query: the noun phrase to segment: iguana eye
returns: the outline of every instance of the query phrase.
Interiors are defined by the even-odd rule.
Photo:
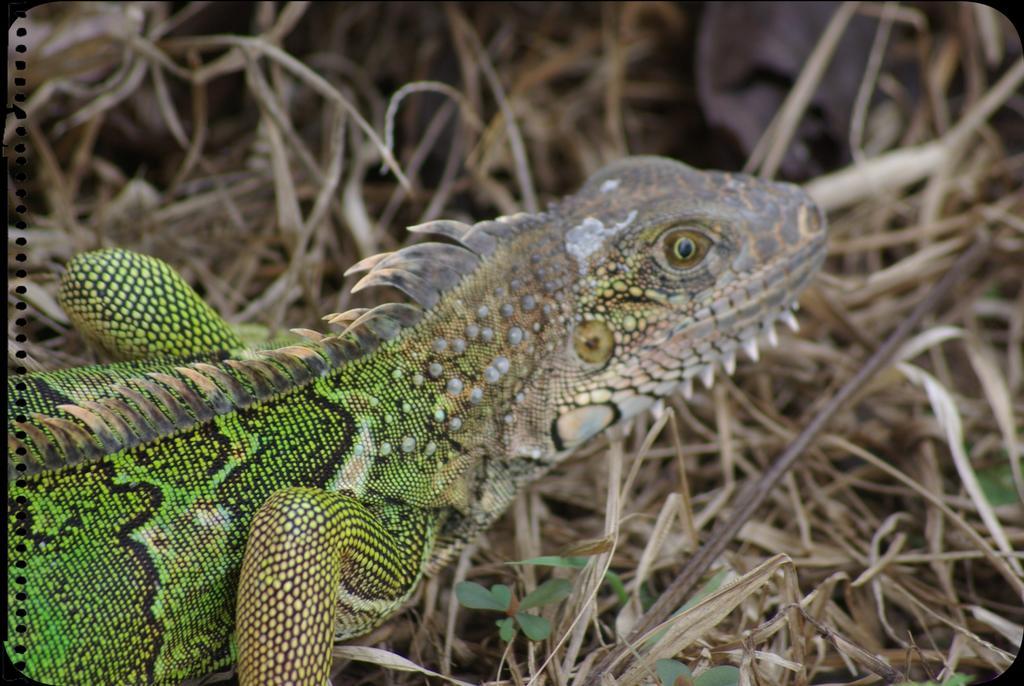
[[[700,263],[707,254],[712,242],[704,234],[692,229],[672,229],[664,234],[662,240],[662,247],[665,258],[669,266],[678,269],[689,269]]]

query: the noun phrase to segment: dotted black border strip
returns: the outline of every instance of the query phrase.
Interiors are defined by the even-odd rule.
[[[13,42],[13,64],[8,64],[8,69],[14,73],[12,92],[7,111],[17,122],[12,140],[13,159],[8,158],[15,199],[13,227],[21,232],[28,228],[25,218],[27,211],[25,185],[29,178],[27,170],[27,130],[24,123],[27,117],[24,107],[27,97],[26,61],[24,56],[28,49],[24,41],[28,33],[25,26],[14,27],[15,22],[26,17],[25,9],[10,9],[8,36]],[[14,594],[9,596],[14,606],[8,616],[7,631],[13,666],[20,673],[27,667],[24,658],[27,649],[22,638],[27,631],[26,620],[27,580],[24,575],[26,546],[22,540],[27,534],[24,524],[26,499],[24,495],[18,495],[16,500],[19,510],[13,515],[17,520],[12,528],[13,536],[7,547],[8,583],[14,585]],[[15,365],[7,371],[19,377],[28,372],[21,362],[27,357],[27,352],[20,347],[28,340],[25,332],[27,303],[24,297],[27,291],[25,284],[16,284],[13,290],[15,297]],[[15,279],[27,278],[26,270],[28,239],[22,235],[14,238]],[[15,448],[15,456],[9,456],[8,464],[14,464],[15,485],[21,487],[26,484],[20,476],[26,469],[24,462],[27,452],[23,446]],[[17,379],[14,384],[13,402],[17,410],[15,421],[25,421],[26,400],[22,393],[27,389],[25,383]],[[15,431],[15,438],[22,439],[27,438],[24,431]]]

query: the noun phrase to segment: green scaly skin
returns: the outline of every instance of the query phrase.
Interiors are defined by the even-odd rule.
[[[583,442],[679,388],[689,395],[695,377],[710,383],[716,362],[731,372],[738,349],[756,356],[758,335],[774,339],[773,323],[793,320],[788,308],[819,266],[824,256],[825,219],[800,188],[739,175],[701,172],[671,160],[640,157],[621,161],[594,175],[580,191],[537,215],[520,214],[472,226],[438,220],[415,230],[448,236],[459,244],[426,243],[363,261],[353,269],[369,272],[360,284],[397,286],[417,303],[335,315],[347,331],[264,352],[239,351],[228,327],[160,262],[123,251],[100,251],[69,270],[62,301],[100,346],[128,363],[31,375],[25,389],[15,391],[35,413],[15,425],[14,446],[21,449],[9,494],[9,625],[25,629],[8,637],[8,654],[33,678],[56,683],[174,683],[237,664],[240,683],[324,684],[333,641],[364,634],[399,610],[423,574],[435,572],[504,511],[522,485],[542,475]]]

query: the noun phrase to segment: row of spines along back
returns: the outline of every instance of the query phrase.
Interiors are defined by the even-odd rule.
[[[310,340],[300,345],[248,352],[246,359],[227,359],[218,363],[200,362],[164,367],[154,360],[155,371],[147,371],[128,379],[118,380],[95,397],[57,406],[67,417],[33,414],[29,421],[17,423],[11,448],[23,447],[22,474],[54,469],[115,453],[264,400],[302,384],[368,352],[417,323],[438,302],[442,295],[479,267],[495,250],[500,242],[544,221],[544,215],[521,215],[469,225],[449,220],[439,220],[409,228],[412,232],[441,235],[457,243],[426,242],[366,258],[345,273],[367,272],[351,292],[374,286],[389,286],[409,295],[413,303],[386,303],[371,309],[358,308],[324,317],[329,323],[347,327],[339,334],[324,335],[301,328],[293,331]]]

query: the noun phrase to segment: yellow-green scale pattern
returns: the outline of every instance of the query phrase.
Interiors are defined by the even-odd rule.
[[[234,622],[234,587],[252,515],[274,492],[286,486],[330,487],[351,455],[352,437],[359,435],[356,417],[374,433],[388,423],[346,410],[347,398],[329,386],[352,384],[352,368],[339,379],[326,379],[256,406],[232,412],[182,432],[96,462],[66,467],[76,474],[46,472],[10,492],[14,500],[23,495],[29,505],[24,511],[28,528],[25,608],[34,624],[26,639],[28,672],[65,681],[106,669],[134,684],[158,678],[170,682],[232,663],[235,651],[228,641]],[[369,487],[359,496],[364,503],[377,507],[399,506],[402,493],[424,501],[420,482],[411,477],[386,493],[394,502]],[[66,608],[113,601],[120,605],[95,614],[110,626],[80,623]],[[378,388],[361,378],[355,404],[376,394],[386,399],[388,379]],[[124,645],[112,655],[105,642],[109,636],[123,636]],[[64,644],[79,646],[75,653],[47,648]],[[409,458],[393,452],[392,459]],[[145,665],[147,673],[132,671]]]
[[[194,356],[209,356],[217,351],[237,350],[243,347],[242,341],[209,305],[202,300],[169,265],[159,259],[120,249],[104,249],[77,255],[69,262],[58,293],[58,300],[77,329],[88,336],[92,344],[116,360],[128,360],[165,357],[182,359]]]

